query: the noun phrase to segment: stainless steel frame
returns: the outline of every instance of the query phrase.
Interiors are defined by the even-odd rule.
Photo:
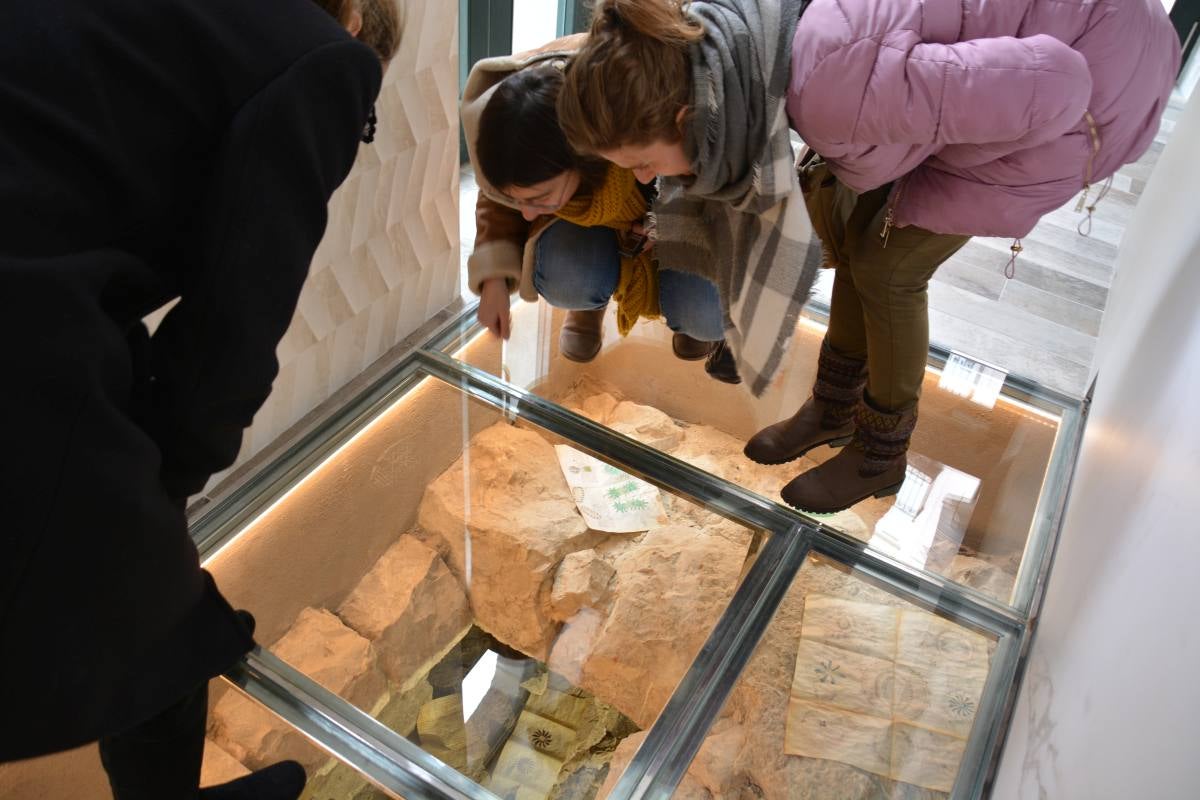
[[[500,800],[494,794],[479,786],[363,712],[317,684],[269,652],[256,647],[225,676],[231,683],[278,715],[326,751],[353,767],[381,789],[406,800]]]
[[[769,538],[691,667],[675,691],[641,747],[619,780],[610,797],[619,798],[669,798],[701,746],[704,738],[753,653],[796,574],[803,565],[810,548],[811,529],[797,526]]]
[[[685,772],[809,552],[824,555],[895,595],[997,640],[987,682],[952,794],[954,800],[981,797],[993,770],[1002,730],[1016,693],[1015,681],[1031,635],[1030,611],[1039,597],[1055,540],[1086,409],[1085,403],[1009,375],[1003,393],[1063,415],[1043,493],[1011,606],[875,552],[863,543],[781,505],[617,433],[446,354],[479,332],[472,306],[348,404],[332,414],[244,484],[206,509],[193,525],[193,535],[203,556],[213,552],[397,399],[425,379],[441,380],[479,402],[526,420],[656,484],[750,528],[770,533],[731,601],[611,795],[616,800],[669,797]],[[413,798],[492,798],[496,797],[262,650],[255,650],[226,677],[384,790]],[[949,353],[933,351],[929,361],[938,366]]]

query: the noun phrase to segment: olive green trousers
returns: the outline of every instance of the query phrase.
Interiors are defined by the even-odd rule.
[[[968,236],[939,234],[913,226],[889,229],[885,243],[883,236],[891,184],[859,195],[838,181],[819,157],[801,169],[801,180],[810,217],[824,249],[826,261],[836,269],[826,343],[838,355],[867,362],[868,376],[866,393],[871,404],[879,411],[893,413],[912,409],[918,402],[929,348],[928,283],[935,270],[970,240]]]

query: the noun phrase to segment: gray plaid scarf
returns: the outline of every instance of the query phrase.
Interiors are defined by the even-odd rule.
[[[655,253],[661,267],[699,274],[717,284],[725,314],[726,337],[746,386],[755,396],[762,395],[781,364],[802,307],[809,297],[821,259],[819,242],[813,233],[798,182],[785,102],[790,70],[791,41],[805,0],[698,0],[688,5],[688,13],[704,25],[707,36],[690,49],[693,73],[692,118],[687,138],[694,146],[693,177],[659,179],[659,196],[654,208],[656,231]]]

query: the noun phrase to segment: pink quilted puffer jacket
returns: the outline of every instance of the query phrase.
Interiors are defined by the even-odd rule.
[[[1028,234],[1040,217],[1090,187],[1093,200],[1102,181],[1124,164],[1135,160],[1150,146],[1179,67],[1180,42],[1158,0],[815,0],[802,15],[794,35],[787,109],[793,127],[846,185],[860,192],[897,180],[890,199],[895,226],[916,225],[941,233],[1018,237]]]

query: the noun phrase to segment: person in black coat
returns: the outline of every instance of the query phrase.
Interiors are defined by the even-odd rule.
[[[236,458],[243,431],[268,395],[278,367],[274,351],[291,320],[311,257],[325,229],[327,200],[351,168],[381,82],[381,64],[395,51],[397,30],[382,30],[375,0],[34,0],[0,4],[0,492],[0,761],[22,759],[98,740],[117,800],[196,798],[203,737],[206,681],[231,667],[253,644],[251,627],[227,603],[200,564],[182,512],[187,498]],[[275,773],[276,795],[251,782],[257,797],[294,796],[296,777]],[[179,298],[151,338],[141,318]],[[378,53],[347,33],[363,31],[365,18]]]

